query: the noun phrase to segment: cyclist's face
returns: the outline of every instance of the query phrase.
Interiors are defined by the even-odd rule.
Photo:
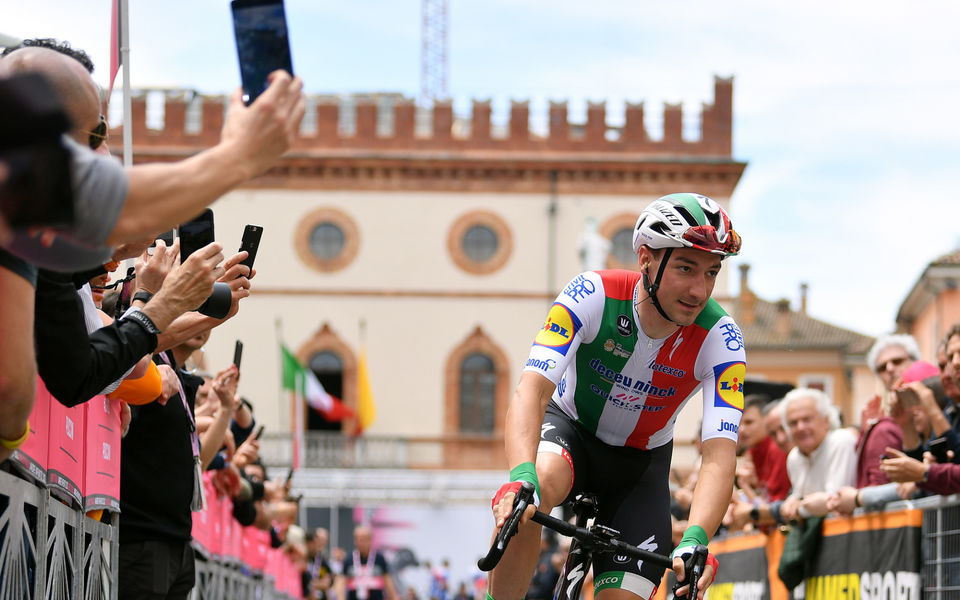
[[[687,248],[674,249],[671,254],[661,279],[657,297],[666,312],[677,324],[685,326],[693,323],[704,307],[712,292],[721,268],[721,261],[719,256],[708,252]],[[655,256],[650,252],[648,277],[653,281],[655,279],[665,252],[659,250]],[[645,262],[641,255],[641,265]]]

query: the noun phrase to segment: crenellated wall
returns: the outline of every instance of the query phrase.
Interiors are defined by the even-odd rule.
[[[496,134],[491,120],[492,110],[490,100],[474,100],[470,117],[455,135],[453,106],[450,101],[438,102],[432,109],[432,123],[426,136],[415,125],[416,107],[411,99],[396,98],[385,106],[372,97],[358,99],[354,107],[354,131],[349,135],[342,131],[343,109],[334,98],[323,98],[310,105],[315,115],[315,132],[299,137],[294,149],[307,151],[336,149],[426,151],[463,151],[486,150],[531,152],[583,152],[624,153],[658,156],[686,155],[719,157],[731,155],[732,97],[732,78],[716,78],[714,84],[714,102],[703,106],[701,113],[701,134],[698,140],[684,141],[682,133],[683,109],[680,104],[665,104],[662,135],[650,136],[644,125],[645,106],[641,103],[627,103],[623,127],[611,127],[606,121],[606,103],[592,101],[588,104],[585,124],[570,121],[566,102],[550,102],[548,132],[545,136],[532,133],[529,127],[530,101],[512,101],[505,136]],[[165,96],[163,129],[158,130],[147,128],[147,96],[141,91],[132,100],[132,123],[135,146],[205,147],[217,143],[223,122],[225,100],[219,96],[201,96],[199,131],[188,132],[186,114],[189,107],[183,92]],[[392,110],[392,127],[388,135],[378,134],[378,123],[384,110]],[[120,140],[122,128],[117,127],[111,134],[114,140]]]

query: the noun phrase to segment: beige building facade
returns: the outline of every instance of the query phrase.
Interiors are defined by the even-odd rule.
[[[569,122],[565,104],[551,104],[549,132],[539,136],[528,131],[529,105],[515,101],[508,125],[499,133],[491,123],[489,102],[475,102],[470,117],[455,117],[448,102],[434,106],[427,136],[414,129],[414,106],[406,101],[353,104],[348,120],[341,105],[312,101],[310,128],[277,167],[243,188],[228,194],[214,204],[217,238],[228,251],[237,248],[245,224],[264,226],[252,294],[236,317],[213,332],[203,359],[212,371],[230,362],[235,338],[245,343],[240,391],[254,403],[258,419],[273,433],[291,433],[294,418],[289,395],[281,390],[279,342],[283,341],[305,364],[317,368],[322,383],[349,406],[357,405],[356,378],[360,349],[364,346],[378,416],[365,435],[393,437],[433,444],[431,451],[408,453],[407,467],[503,469],[502,430],[506,408],[534,337],[556,295],[582,269],[581,240],[590,219],[613,245],[606,266],[636,268],[629,239],[638,211],[666,192],[693,191],[709,195],[726,207],[746,164],[732,158],[732,80],[717,78],[713,104],[704,105],[699,139],[684,140],[680,106],[666,106],[663,131],[651,135],[644,127],[643,105],[628,105],[623,127],[608,126],[602,104],[590,104],[586,123]],[[222,119],[222,98],[185,98],[168,93],[162,129],[147,129],[143,96],[133,102],[134,161],[179,159],[215,142]],[[699,402],[692,402],[679,424],[678,441],[690,442],[699,414]],[[728,298],[727,278],[721,278],[714,295]],[[352,432],[354,424],[348,419],[341,431]]]

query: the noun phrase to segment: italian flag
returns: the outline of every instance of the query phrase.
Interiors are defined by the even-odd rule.
[[[304,367],[296,358],[285,345],[281,345],[283,372],[283,389],[289,390],[306,400],[307,404],[312,408],[323,415],[328,421],[337,422],[354,415],[353,411],[341,401],[327,392],[312,371]]]

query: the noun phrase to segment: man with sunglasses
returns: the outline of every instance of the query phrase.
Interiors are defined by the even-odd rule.
[[[739,328],[711,296],[723,259],[739,252],[740,240],[724,210],[714,200],[698,194],[684,193],[664,196],[642,210],[634,230],[633,245],[639,259],[639,272],[618,270],[587,271],[574,278],[559,295],[535,339],[506,418],[505,443],[512,481],[499,489],[493,502],[497,528],[503,525],[522,481],[534,484],[540,509],[546,512],[584,492],[598,494],[598,523],[620,530],[625,541],[664,555],[673,549],[674,570],[683,582],[683,560],[697,544],[706,544],[719,525],[731,498],[735,471],[737,434],[743,407],[745,353]],[[703,398],[702,461],[687,530],[676,549],[672,546],[668,480],[676,413],[700,390]],[[593,567],[598,600],[652,598],[664,572],[653,565],[612,555],[599,555]],[[516,537],[492,575],[490,593],[495,600],[517,600],[523,597],[536,564],[540,527],[529,521],[531,506]],[[696,583],[701,598],[716,571],[715,560]]]

